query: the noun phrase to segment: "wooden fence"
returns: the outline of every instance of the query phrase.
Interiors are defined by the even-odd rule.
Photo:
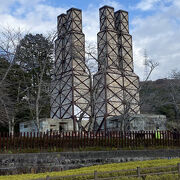
[[[155,175],[172,174],[178,174],[180,178],[180,163],[178,163],[177,166],[167,166],[161,167],[143,168],[138,167],[135,169],[119,170],[111,171],[107,171],[99,172],[95,170],[94,173],[78,174],[74,175],[60,176],[49,176],[49,175],[44,178],[39,178],[35,180],[58,180],[65,179],[63,180],[70,179],[75,179],[77,180],[78,178],[80,179],[99,180],[105,180],[118,179],[125,176],[128,177],[142,177],[143,180],[147,179],[146,178],[146,176],[151,175],[151,176]]]
[[[170,147],[174,146],[176,147],[180,147],[180,133],[175,133],[168,131],[159,131],[159,136],[157,137],[155,131],[134,131],[130,132],[114,131],[109,132],[97,132],[99,133],[93,132],[64,132],[58,133],[60,132],[52,133],[20,133],[12,135],[7,133],[0,134],[0,144],[1,152],[16,151],[20,151],[24,149],[35,149],[40,151],[42,150],[44,151],[52,149],[56,150],[71,149],[76,149],[92,147],[99,147],[122,148],[129,148],[133,149],[145,147],[154,147],[158,146],[165,147]]]

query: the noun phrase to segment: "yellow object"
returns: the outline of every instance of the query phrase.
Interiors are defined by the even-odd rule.
[[[155,134],[155,138],[157,139],[161,139],[161,135],[159,130],[157,130]]]

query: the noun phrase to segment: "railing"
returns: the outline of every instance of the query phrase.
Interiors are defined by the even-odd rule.
[[[135,169],[120,170],[112,171],[103,171],[105,172],[96,171],[96,170],[92,173],[81,174],[62,176],[49,176],[49,175],[44,178],[39,178],[34,180],[59,180],[64,179],[62,180],[69,179],[78,179],[78,177],[81,179],[80,177],[91,180],[107,180],[116,179],[122,177],[142,177],[143,180],[147,179],[146,178],[146,176],[151,175],[151,176],[156,175],[170,174],[174,174],[178,173],[179,177],[180,175],[180,163],[178,163],[177,166],[169,166],[161,167],[143,168],[138,167]]]
[[[43,151],[54,150],[60,151],[66,149],[80,149],[93,147],[112,148],[131,148],[131,149],[151,147],[156,147],[158,146],[163,148],[166,147],[180,147],[180,133],[175,133],[168,131],[159,131],[160,136],[156,137],[155,131],[134,131],[130,132],[114,131],[109,132],[97,132],[99,133],[93,132],[73,132],[39,133],[20,133],[12,135],[7,133],[0,134],[0,144],[1,152],[15,151],[19,152],[23,150],[33,150]]]

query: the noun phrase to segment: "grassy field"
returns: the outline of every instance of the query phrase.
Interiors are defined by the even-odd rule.
[[[52,176],[59,176],[74,175],[88,173],[93,173],[94,171],[95,170],[99,172],[103,172],[107,171],[135,169],[138,167],[143,168],[156,167],[160,167],[173,165],[177,165],[177,163],[180,163],[180,158],[176,159],[160,159],[156,160],[138,161],[122,163],[115,163],[111,164],[99,165],[89,167],[85,167],[77,169],[69,170],[58,172],[51,172],[35,174],[30,174],[14,175],[4,176],[0,176],[0,180],[24,180],[40,178],[46,177],[47,175]],[[172,180],[178,180],[179,178],[177,174],[174,175],[168,174],[165,175],[157,176],[148,176],[147,175],[146,180],[151,180],[149,179],[156,180]],[[113,176],[117,175],[117,173],[103,173],[99,176],[102,177],[106,177]],[[143,179],[141,178],[130,178],[124,177],[118,179],[127,180],[134,180]],[[128,172],[124,172],[118,173],[118,175],[132,174],[137,172],[126,171]],[[160,170],[155,168],[154,170],[145,170],[141,173],[153,172],[157,172]],[[85,179],[92,178],[92,176],[86,177],[80,176],[82,177],[75,178],[81,180]],[[168,170],[162,168],[161,171],[166,171]],[[174,170],[170,168],[169,170]],[[74,177],[73,180],[75,179]]]

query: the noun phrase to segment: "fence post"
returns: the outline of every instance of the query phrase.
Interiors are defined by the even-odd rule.
[[[8,152],[9,138],[8,140],[9,134],[8,132],[6,135],[6,151]]]
[[[177,163],[178,174],[180,175],[180,163]]]
[[[2,149],[1,144],[1,131],[0,134],[0,153]]]
[[[137,167],[137,176],[140,177],[140,167]]]
[[[74,142],[73,144],[74,138],[74,132],[76,131],[72,131],[71,133],[71,137],[72,145],[71,143],[72,149],[73,151],[74,148]]]
[[[46,180],[50,180],[50,176],[47,175],[46,178]]]
[[[24,149],[29,149],[29,144],[30,146],[29,139],[29,132],[27,132],[26,131],[25,136]],[[15,148],[16,148],[15,144],[14,147]],[[15,138],[15,137],[14,136],[14,138]]]
[[[97,180],[98,178],[98,173],[95,169],[94,174],[94,180]]]

